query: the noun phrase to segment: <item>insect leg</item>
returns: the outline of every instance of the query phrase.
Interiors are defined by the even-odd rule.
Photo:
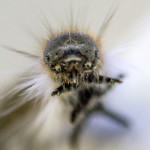
[[[105,108],[102,103],[100,103],[100,102],[96,104],[92,110],[92,112],[99,112],[104,114],[115,121],[119,123],[125,127],[126,127],[130,126],[128,125],[128,121],[123,117]]]
[[[55,90],[51,93],[52,96],[59,95],[65,92],[68,92],[78,88],[80,86],[75,83],[64,83],[64,84],[60,86]]]
[[[87,110],[85,113],[85,117],[76,125],[72,133],[70,138],[70,142],[71,146],[75,147],[79,144],[78,143],[79,136],[81,132],[84,125],[88,119],[92,114],[97,112],[102,113],[106,115],[112,119],[119,123],[125,127],[128,127],[129,126],[128,121],[121,116],[117,114],[106,109],[102,104],[103,103],[97,103],[91,110]]]
[[[90,101],[91,99],[95,92],[95,88],[93,87],[87,87],[89,88],[84,88],[78,91],[78,96],[77,103],[74,107],[74,108],[71,113],[70,119],[71,123],[74,123],[78,117],[78,116],[86,107]]]
[[[76,120],[81,111],[85,110],[84,109],[92,99],[93,96],[101,97],[102,96],[112,88],[112,86],[111,85],[107,85],[106,89],[103,89],[93,86],[86,88],[83,89],[78,92],[78,103],[75,105],[73,110],[71,114],[71,118],[70,119],[71,123],[74,123]]]
[[[76,120],[81,111],[86,107],[93,96],[100,97],[102,96],[110,90],[113,86],[113,84],[107,84],[105,89],[100,88],[98,87],[92,86],[87,88],[81,89],[78,93],[78,103],[75,105],[73,110],[71,114],[71,123],[74,123]],[[117,76],[120,78],[122,78],[122,75]],[[118,80],[120,79],[115,79]]]
[[[80,134],[84,125],[89,117],[89,112],[87,112],[84,118],[77,124],[76,125],[74,128],[70,137],[70,144],[73,148],[77,148]]]
[[[121,80],[117,78],[113,78],[100,75],[98,76],[93,75],[95,74],[91,74],[87,75],[87,73],[84,77],[84,81],[90,83],[94,83],[98,84],[105,83],[111,84],[111,85],[115,83],[122,83],[122,81]]]

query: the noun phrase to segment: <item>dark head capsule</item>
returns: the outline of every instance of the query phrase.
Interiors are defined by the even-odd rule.
[[[74,76],[76,76],[76,74],[81,74],[88,71],[92,71],[97,65],[98,59],[100,56],[99,49],[96,43],[93,39],[93,38],[86,34],[78,32],[65,32],[67,33],[63,33],[53,36],[47,43],[44,52],[44,61],[50,71],[51,71],[57,74],[61,74],[66,75],[66,78],[70,78]]]

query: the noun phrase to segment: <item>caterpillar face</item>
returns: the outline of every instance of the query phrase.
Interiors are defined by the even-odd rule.
[[[44,61],[49,70],[57,75],[62,76],[60,77],[65,78],[65,80],[71,81],[84,73],[93,71],[96,67],[97,66],[100,55],[99,49],[95,41],[88,35],[83,33],[77,32],[65,32],[67,33],[63,33],[56,35],[49,40],[46,45],[44,52]]]

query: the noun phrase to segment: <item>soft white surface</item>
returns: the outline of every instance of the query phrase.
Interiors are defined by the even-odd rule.
[[[118,86],[105,97],[106,101],[106,106],[123,115],[129,118],[131,125],[130,129],[128,130],[119,127],[111,121],[105,118],[103,119],[99,117],[93,117],[84,131],[81,140],[81,149],[90,150],[94,149],[97,150],[101,149],[102,150],[150,150],[150,94],[149,90],[150,84],[150,41],[150,0],[123,0],[120,5],[117,13],[112,24],[106,33],[105,40],[105,49],[114,49],[123,45],[127,45],[127,50],[119,54],[120,57],[125,59],[127,62],[131,61],[129,66],[131,69],[127,72],[127,76],[123,84]],[[30,0],[12,0],[7,0],[3,1],[0,1],[0,45],[6,45],[18,48],[19,49],[23,49],[30,52],[35,53],[39,47],[32,33],[33,32],[36,37],[47,36],[38,16],[35,9],[34,11],[32,4],[36,7],[44,10],[49,17],[48,11],[52,15],[50,23],[54,23],[55,18],[61,18],[59,22],[66,21],[65,15],[61,13],[64,8],[68,9],[68,6],[63,1],[45,0],[41,0],[30,2]],[[13,83],[16,78],[15,74],[19,74],[20,70],[24,70],[29,65],[31,60],[2,48],[0,50],[0,94],[9,85]],[[103,16],[103,10],[106,15],[105,8],[108,9],[112,1],[93,0],[94,5],[91,6],[94,14],[96,15],[87,17],[96,23],[92,25],[93,33],[100,16]],[[99,14],[95,11],[101,4],[101,8]],[[86,8],[90,2],[89,0],[84,3]],[[58,26],[62,24],[61,23],[56,25]],[[57,150],[60,148],[58,145]]]

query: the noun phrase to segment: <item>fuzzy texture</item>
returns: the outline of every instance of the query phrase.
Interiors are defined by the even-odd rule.
[[[61,118],[63,108],[59,106],[60,101],[50,95],[53,89],[53,83],[48,75],[44,71],[41,66],[38,60],[36,66],[32,66],[33,70],[26,73],[19,79],[20,81],[7,95],[1,98],[0,127],[0,137],[1,149],[9,149],[11,145],[14,141],[18,147],[22,147],[24,149],[33,149],[34,145],[37,148],[33,143],[41,143],[38,145],[44,146],[48,142],[52,140],[53,141],[62,130],[62,122],[64,125],[64,120],[58,119],[58,120],[54,118]],[[15,145],[13,149],[16,149]],[[26,144],[29,142],[30,144]],[[53,130],[53,132],[50,131]],[[3,146],[4,143],[4,148]]]
[[[44,150],[53,149],[54,142],[56,141],[61,144],[62,141],[63,143],[62,136],[65,140],[69,135],[69,133],[73,127],[69,124],[69,120],[68,120],[70,108],[66,101],[67,94],[61,97],[61,101],[58,97],[52,97],[51,94],[57,86],[52,79],[51,75],[47,71],[43,64],[43,58],[40,52],[36,59],[32,59],[33,63],[25,73],[22,73],[22,76],[18,79],[18,83],[15,84],[13,89],[6,95],[1,97],[0,102],[0,149],[2,150],[17,149],[21,150],[32,149],[40,150],[44,148]],[[84,20],[80,19],[80,15],[78,19],[78,13],[82,14],[82,9],[84,8],[83,1],[80,3],[71,4],[72,7],[68,8],[71,15],[67,24],[67,28],[62,26],[61,33],[67,30],[71,31],[73,30],[83,32],[87,34],[92,33],[93,37],[96,39],[102,54],[103,64],[101,70],[98,72],[103,75],[109,75],[115,77],[123,71],[114,72],[109,69],[114,67],[109,55],[111,51],[104,51],[105,43],[103,45],[104,34],[115,12],[116,8],[112,7],[106,16],[106,18],[99,29],[95,31],[90,29],[87,22],[87,28],[84,24]],[[55,24],[53,25],[51,24],[53,28],[46,24],[52,33],[46,37],[47,39],[60,32],[53,29]],[[79,12],[74,8],[79,8],[76,6],[80,6]],[[84,11],[83,15],[88,16],[88,21],[89,17]],[[90,0],[88,5],[86,2],[86,5],[90,6]],[[40,47],[43,49],[44,44]],[[63,136],[65,133],[65,139]]]

